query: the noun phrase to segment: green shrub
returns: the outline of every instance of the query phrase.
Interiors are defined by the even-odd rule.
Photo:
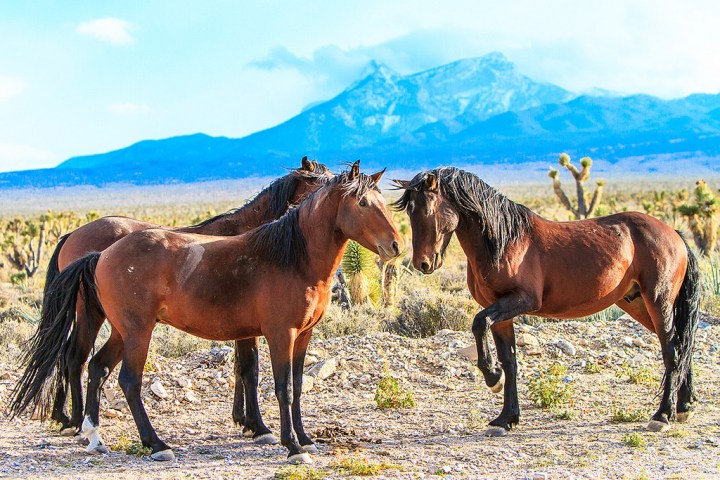
[[[299,465],[295,466],[289,466],[281,467],[274,476],[274,479],[279,480],[321,480],[327,476],[327,471],[320,469],[316,469],[307,465]]]
[[[573,387],[569,384],[564,382],[563,379],[567,372],[567,367],[555,363],[547,368],[543,372],[528,380],[528,388],[532,401],[538,406],[542,408],[554,408],[571,401],[573,392]]]
[[[643,421],[649,417],[649,413],[643,410],[638,409],[626,408],[622,408],[618,406],[614,405],[612,410],[611,421],[617,423],[627,423],[638,422]]]
[[[331,468],[341,471],[345,474],[360,476],[374,476],[386,470],[402,470],[402,467],[398,465],[385,462],[372,462],[365,458],[352,458],[347,457],[343,458],[340,458],[330,464]]]
[[[627,445],[633,448],[644,449],[647,443],[643,436],[637,432],[631,432],[633,433],[628,433],[623,437],[622,441]]]
[[[391,375],[387,375],[379,381],[374,399],[378,408],[382,409],[397,408],[411,408],[415,406],[415,401],[411,391],[400,388],[398,380]]]
[[[410,293],[399,301],[399,313],[395,319],[386,325],[386,329],[393,333],[413,338],[423,338],[435,335],[441,329],[461,330],[468,331],[472,323],[473,312],[477,307],[472,300],[455,295],[449,294],[441,295],[424,290]]]

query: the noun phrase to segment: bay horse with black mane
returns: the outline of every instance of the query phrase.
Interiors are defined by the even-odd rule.
[[[335,273],[348,240],[352,239],[389,261],[400,255],[402,241],[391,220],[377,185],[383,171],[370,176],[361,174],[357,161],[349,171],[336,176],[278,220],[241,235],[228,237],[199,235],[154,229],[131,233],[102,252],[87,255],[69,266],[58,275],[43,306],[42,317],[54,318],[59,327],[41,337],[32,354],[32,363],[52,366],[57,362],[55,344],[62,350],[68,343],[66,332],[75,324],[75,299],[82,288],[87,308],[103,310],[112,328],[110,338],[90,362],[86,411],[81,434],[89,440],[89,452],[104,447],[99,431],[99,405],[100,387],[116,364],[122,359],[119,381],[139,431],[142,443],[152,449],[151,457],[156,460],[174,459],[173,451],[158,437],[149,420],[141,399],[142,376],[152,332],[157,323],[163,323],[207,339],[222,341],[265,336],[269,347],[277,397],[280,407],[281,442],[288,450],[288,460],[293,463],[310,461],[309,453],[318,450],[303,429],[300,405],[304,358],[313,327],[324,315]]]
[[[48,268],[45,285],[45,297],[49,287],[58,274],[74,261],[91,252],[101,252],[130,233],[155,228],[162,228],[178,232],[225,236],[238,235],[282,216],[291,204],[296,204],[333,176],[326,166],[304,156],[301,162],[301,167],[274,181],[243,207],[218,215],[193,226],[174,228],[117,216],[104,217],[89,223],[63,237],[54,251]],[[55,393],[51,417],[61,424],[60,435],[75,435],[80,428],[83,418],[83,406],[81,378],[84,367],[105,318],[101,311],[91,309],[86,311],[81,297],[78,301],[77,314],[79,318],[77,325],[72,331],[70,341],[60,361],[61,370],[56,383],[44,392],[30,392],[18,394],[27,401],[34,401],[36,395],[51,395],[54,387]],[[259,409],[257,398],[258,368],[258,348],[257,337],[235,341],[235,392],[232,415],[235,423],[242,425],[244,434],[252,437],[256,443],[278,443],[263,421]],[[72,398],[72,414],[69,418],[65,411],[68,385]],[[43,398],[39,406],[43,415],[48,409],[49,398]],[[20,387],[32,385],[35,380],[30,376],[20,381]],[[52,326],[41,323],[37,331],[48,329]]]
[[[441,267],[445,251],[454,232],[467,258],[467,277],[470,293],[483,308],[475,317],[472,326],[478,353],[478,365],[488,386],[497,393],[504,389],[504,404],[500,415],[491,422],[486,434],[493,436],[503,435],[519,422],[520,412],[517,392],[515,339],[513,317],[524,314],[556,318],[575,318],[594,314],[615,304],[656,335],[660,342],[665,369],[660,404],[648,425],[650,431],[665,431],[674,417],[680,422],[689,420],[694,399],[692,356],[699,315],[699,272],[697,260],[681,235],[655,218],[638,212],[626,212],[597,218],[566,222],[549,221],[507,198],[473,174],[453,167],[442,167],[419,173],[410,181],[395,180],[405,192],[393,206],[409,214],[412,231],[413,265],[426,275]],[[489,333],[493,335],[501,368],[497,364],[489,345]]]

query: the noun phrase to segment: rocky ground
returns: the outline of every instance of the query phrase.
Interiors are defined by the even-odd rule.
[[[314,383],[302,397],[306,429],[317,439],[321,452],[313,457],[313,468],[331,478],[345,478],[356,473],[335,466],[344,459],[366,459],[368,463],[385,462],[387,467],[374,478],[719,478],[720,465],[720,321],[705,316],[699,330],[695,361],[699,402],[693,420],[663,433],[646,433],[645,424],[655,406],[661,365],[658,341],[633,320],[623,318],[607,322],[556,322],[517,326],[522,417],[520,426],[503,438],[484,437],[486,423],[499,412],[503,400],[485,387],[465,348],[474,344],[470,332],[443,331],[431,338],[415,340],[382,333],[368,337],[344,337],[311,343],[306,374]],[[178,359],[150,358],[144,391],[146,407],[159,435],[174,448],[177,460],[168,464],[126,454],[127,447],[139,437],[114,375],[106,386],[101,431],[106,442],[117,449],[107,456],[90,456],[73,440],[56,435],[54,425],[22,418],[5,422],[0,432],[0,476],[26,478],[272,478],[279,472],[287,472],[283,447],[255,445],[234,426],[230,416],[233,384],[231,351],[220,349],[192,353]],[[533,405],[528,380],[555,362],[568,367],[560,383],[572,387],[570,402],[550,410]],[[374,398],[379,380],[389,374],[398,379],[402,388],[412,390],[415,408],[378,410]],[[266,348],[262,351],[261,408],[269,427],[279,434],[278,412]],[[4,402],[19,372],[15,366],[0,365],[0,400]],[[610,418],[639,412],[643,421],[614,423]]]

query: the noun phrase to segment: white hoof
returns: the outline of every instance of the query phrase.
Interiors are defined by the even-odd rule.
[[[678,412],[676,416],[676,421],[679,423],[683,423],[687,422],[694,416],[694,412],[692,411],[689,411],[685,412]]]
[[[254,438],[253,437],[253,442],[257,444],[266,445],[275,445],[279,444],[278,439],[271,433],[267,433]]]
[[[660,421],[652,420],[648,423],[647,428],[647,430],[651,432],[663,432],[669,429],[670,425],[666,423]]]
[[[151,454],[150,456],[153,460],[158,461],[173,461],[175,460],[175,456],[172,450],[171,449],[167,449],[162,451],[161,451]]]
[[[296,454],[289,457],[288,458],[288,463],[295,465],[300,464],[311,464],[312,460],[309,454],[307,453],[299,453],[301,454]]]
[[[502,392],[503,392],[504,387],[505,377],[504,371],[501,371],[501,376],[498,382],[494,385],[490,387],[489,387],[492,393],[494,393],[498,394]]]
[[[485,430],[484,435],[490,437],[499,437],[506,436],[508,432],[505,428],[494,426],[490,426]]]
[[[74,427],[66,427],[62,429],[61,429],[59,433],[60,436],[67,437],[71,437],[78,433],[78,429]]]
[[[315,444],[311,444],[307,445],[301,446],[301,450],[309,454],[318,454],[319,450]]]

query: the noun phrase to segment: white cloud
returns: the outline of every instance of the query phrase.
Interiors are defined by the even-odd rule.
[[[0,75],[0,102],[16,96],[20,94],[24,90],[24,86],[23,82],[15,78],[3,75]]]
[[[84,22],[77,26],[76,32],[82,35],[88,36],[120,46],[130,45],[135,43],[135,39],[131,34],[132,30],[136,30],[136,26],[124,20],[111,17],[96,19]]]
[[[0,143],[0,171],[10,171],[50,167],[57,165],[61,159],[53,152],[40,148],[25,145],[9,143]]]
[[[127,115],[144,114],[150,111],[150,109],[147,105],[143,104],[138,104],[130,102],[123,103],[119,103],[111,104],[108,108],[110,112],[120,115]]]

